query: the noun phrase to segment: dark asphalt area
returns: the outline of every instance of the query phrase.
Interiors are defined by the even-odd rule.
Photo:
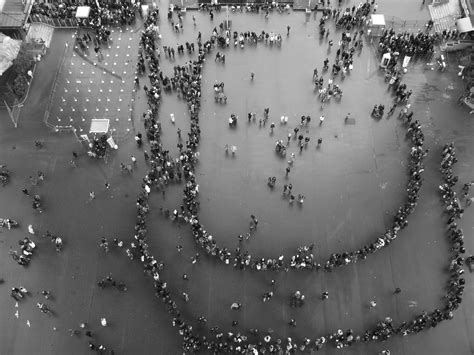
[[[320,128],[317,121],[322,112],[311,82],[313,67],[321,69],[324,58],[336,55],[328,50],[327,40],[319,41],[316,30],[320,15],[308,17],[301,11],[288,14],[273,14],[268,21],[256,14],[230,14],[234,31],[274,31],[283,35],[282,48],[265,46],[226,49],[226,64],[217,63],[209,56],[203,71],[200,159],[197,174],[200,187],[201,221],[212,235],[229,249],[238,247],[237,235],[247,232],[251,213],[259,218],[258,230],[245,245],[252,253],[265,256],[292,255],[296,247],[314,242],[316,258],[326,260],[330,253],[359,248],[385,229],[404,197],[409,146],[402,122],[395,116],[375,122],[370,116],[373,105],[383,103],[389,108],[391,100],[372,45],[366,44],[352,71],[340,85],[344,93],[341,101],[332,100],[323,110],[326,119]],[[10,184],[0,190],[0,218],[9,217],[20,221],[20,229],[0,229],[0,292],[0,354],[89,354],[86,335],[70,336],[68,329],[80,330],[79,323],[86,322],[97,340],[119,354],[181,354],[180,338],[161,302],[155,297],[153,285],[137,263],[130,261],[123,250],[113,246],[108,254],[99,247],[101,237],[131,242],[136,215],[135,202],[146,167],[142,149],[138,149],[132,133],[144,132],[141,114],[146,107],[143,88],[137,93],[132,123],[117,124],[116,141],[120,148],[110,154],[107,162],[91,159],[72,133],[55,133],[42,122],[66,41],[71,42],[72,30],[56,30],[48,55],[38,65],[29,96],[21,112],[18,128],[13,128],[5,110],[0,111],[0,162],[13,172]],[[174,209],[181,203],[183,185],[171,185],[165,195],[152,194],[148,237],[153,254],[165,262],[164,276],[177,299],[182,292],[190,294],[190,302],[179,304],[185,319],[208,318],[207,326],[193,324],[204,332],[215,324],[230,331],[232,320],[239,320],[237,331],[246,332],[249,328],[272,329],[282,337],[314,337],[349,327],[360,333],[388,315],[397,323],[442,305],[449,247],[445,237],[445,220],[436,187],[442,182],[439,170],[441,146],[452,141],[457,147],[459,185],[474,179],[474,123],[467,110],[456,103],[464,88],[453,63],[446,73],[423,70],[423,62],[412,63],[403,81],[413,90],[412,107],[423,128],[429,150],[420,201],[407,226],[392,245],[363,261],[328,273],[296,272],[282,273],[239,271],[204,256],[194,265],[190,259],[197,251],[188,226],[174,224],[160,214],[160,207]],[[377,354],[384,348],[396,354],[474,355],[474,277],[467,271],[463,305],[456,311],[454,319],[415,336],[397,337],[383,343],[359,344],[348,349],[323,348],[322,354]],[[217,14],[212,24],[205,12],[186,13],[183,34],[175,34],[166,19],[166,4],[160,4],[162,45],[195,41],[199,30],[206,39],[225,17],[225,13]],[[162,142],[175,155],[178,126],[186,136],[188,121],[186,105],[173,94],[164,94],[160,110],[163,131]],[[311,115],[312,121],[307,129],[312,141],[300,155],[293,140],[288,151],[297,155],[287,181],[285,177],[286,160],[275,155],[274,143],[299,123],[300,115]],[[20,249],[17,242],[27,234],[31,223],[37,232],[32,238],[37,246],[30,265],[25,268],[13,261],[8,251]],[[416,3],[391,1],[380,5],[379,10],[400,17],[405,12],[424,20],[427,15]],[[460,223],[464,229],[467,254],[474,254],[474,207],[469,207]],[[306,197],[304,207],[291,206],[281,198],[282,186],[289,182]],[[261,116],[265,107],[270,107],[270,121],[277,123],[274,131],[246,120],[248,111]],[[129,290],[101,289],[95,283],[109,274],[127,284]],[[37,214],[21,189],[26,188],[43,196],[45,213]],[[48,230],[64,237],[64,252],[58,253],[50,241],[41,237]],[[32,293],[16,307],[9,290],[15,286],[24,286]],[[225,82],[226,105],[215,104],[213,96],[214,81]],[[307,296],[303,308],[289,308],[290,295],[298,289]],[[172,62],[162,56],[161,67],[171,77],[173,65],[192,59],[186,54]],[[139,159],[133,174],[122,174],[119,163],[129,164],[131,154]],[[46,174],[45,182],[31,187],[29,178],[40,170]],[[276,280],[275,295],[267,304],[260,301],[263,293],[272,289],[271,280]],[[44,302],[55,311],[53,317],[39,312],[35,302]],[[232,112],[240,117],[236,129],[229,129],[228,118]],[[268,176],[277,176],[277,186],[272,192],[267,185]],[[225,144],[237,146],[236,156],[225,155]],[[76,169],[69,165],[73,151],[79,152]],[[45,301],[40,290],[51,290],[54,299]],[[233,301],[244,304],[239,312],[229,309]],[[53,93],[53,106],[62,105],[61,96]],[[123,47],[110,52],[124,56],[129,50]],[[348,111],[354,118],[353,124],[343,124]],[[331,24],[331,36],[336,41],[340,35]],[[289,117],[288,125],[279,125],[282,114]],[[320,300],[321,291],[329,291],[329,300]],[[124,96],[130,98],[131,85],[126,84]],[[42,149],[35,148],[34,140],[45,142]],[[90,190],[96,192],[96,199],[88,203]],[[100,326],[100,317],[106,317],[109,326]],[[292,317],[297,321],[295,329],[287,324]],[[324,138],[320,149],[315,148],[318,137]],[[174,125],[169,119],[171,112],[177,117]],[[80,99],[89,96],[85,86]],[[375,308],[368,307],[371,300],[378,302]],[[189,282],[182,279],[183,272],[189,276]],[[130,53],[134,65],[137,53]],[[292,26],[287,38],[286,25]],[[175,245],[184,246],[180,254]],[[193,28],[192,15],[198,20]],[[403,291],[395,296],[397,286]]]

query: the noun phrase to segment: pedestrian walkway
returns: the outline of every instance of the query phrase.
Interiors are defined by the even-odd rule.
[[[26,37],[27,42],[34,40],[40,40],[44,41],[44,44],[48,49],[50,46],[54,31],[54,27],[40,23],[32,23],[28,31],[27,38]]]
[[[442,4],[433,4],[428,6],[429,8],[431,18],[434,23],[434,27],[435,31],[441,32],[444,30],[450,30],[455,29],[455,21],[461,17],[461,9],[460,5],[459,0],[451,0]]]

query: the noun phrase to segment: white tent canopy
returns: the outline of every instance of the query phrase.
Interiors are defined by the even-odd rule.
[[[147,19],[149,12],[149,5],[141,5],[141,7],[142,13],[144,18]]]
[[[89,132],[92,133],[107,133],[109,129],[110,121],[109,119],[92,119],[91,122],[91,124]]]
[[[461,33],[465,33],[470,32],[474,30],[471,20],[469,17],[466,17],[456,20],[456,26],[460,34]]]
[[[90,7],[88,6],[78,6],[77,9],[76,14],[76,18],[88,18],[90,13]]]
[[[383,14],[373,14],[372,13],[370,22],[371,26],[379,26],[384,27],[385,25],[385,18]]]

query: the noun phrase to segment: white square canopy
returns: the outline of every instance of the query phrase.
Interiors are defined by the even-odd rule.
[[[371,25],[374,26],[385,26],[385,19],[383,14],[372,14],[371,17]]]
[[[149,5],[141,5],[142,13],[145,19],[146,18],[148,17]]]
[[[76,14],[76,18],[88,18],[90,13],[90,7],[88,6],[78,6],[77,9]]]
[[[466,17],[456,20],[456,25],[459,32],[460,34],[470,32],[474,30],[471,20],[469,17]]]
[[[90,131],[88,132],[93,133],[107,133],[109,129],[110,120],[108,119],[92,119],[91,122]]]

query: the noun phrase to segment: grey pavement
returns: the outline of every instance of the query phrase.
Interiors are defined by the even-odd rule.
[[[297,246],[314,242],[316,258],[326,259],[331,252],[361,247],[384,229],[403,199],[407,177],[405,171],[409,148],[401,122],[395,116],[375,122],[369,115],[374,104],[392,102],[371,47],[367,44],[355,63],[353,72],[340,84],[345,94],[340,102],[334,100],[322,110],[326,118],[322,127],[317,126],[321,110],[311,83],[313,67],[321,68],[328,49],[326,40],[320,42],[316,30],[320,15],[308,19],[302,11],[289,14],[273,14],[267,22],[261,14],[231,14],[234,30],[273,31],[283,34],[282,48],[264,46],[227,49],[225,65],[215,63],[209,55],[203,74],[200,159],[197,175],[200,186],[201,220],[217,241],[230,248],[237,248],[237,234],[247,232],[250,214],[259,217],[258,231],[245,245],[252,253],[266,256],[292,253]],[[52,77],[59,64],[64,43],[72,38],[70,31],[55,31],[48,57],[40,64],[16,131],[1,112],[0,129],[0,164],[6,164],[14,173],[11,184],[0,190],[0,217],[11,217],[20,221],[21,229],[0,232],[0,270],[5,282],[0,288],[0,354],[87,354],[87,337],[69,337],[68,328],[77,329],[82,321],[88,323],[100,342],[122,354],[181,354],[180,340],[163,305],[154,295],[154,288],[136,263],[129,260],[122,249],[113,248],[106,254],[99,247],[100,238],[131,240],[135,218],[135,199],[146,168],[142,151],[138,150],[131,134],[143,130],[139,112],[146,108],[143,90],[137,92],[134,121],[120,126],[131,133],[118,138],[119,150],[111,154],[107,163],[88,159],[84,148],[71,134],[52,132],[41,123],[52,88]],[[239,320],[239,332],[249,328],[274,329],[280,336],[318,336],[341,327],[360,331],[389,315],[396,323],[442,304],[448,252],[440,203],[438,197],[440,149],[444,143],[455,141],[459,162],[456,168],[461,181],[473,180],[474,124],[466,109],[455,104],[464,87],[452,65],[447,73],[422,71],[422,63],[412,65],[404,79],[411,89],[416,119],[421,120],[429,153],[420,201],[405,230],[392,245],[363,262],[328,273],[264,273],[240,272],[203,256],[194,266],[189,259],[197,252],[188,227],[173,224],[158,211],[160,207],[173,209],[181,203],[182,185],[170,186],[165,196],[152,194],[149,222],[149,242],[153,253],[166,262],[163,275],[176,299],[185,290],[192,300],[179,305],[186,320],[205,315],[209,326],[231,329],[232,320]],[[415,336],[392,339],[384,343],[361,344],[344,351],[325,347],[324,354],[376,354],[384,348],[395,354],[473,354],[473,275],[467,273],[465,298],[454,319]],[[301,155],[292,140],[289,150],[297,156],[288,180],[296,191],[306,195],[304,207],[290,206],[281,197],[286,162],[274,153],[274,140],[285,139],[289,129],[298,125],[301,114],[313,117],[307,133],[312,139]],[[199,30],[205,39],[224,18],[224,13],[216,14],[213,24],[206,13],[194,12],[185,14],[184,34],[174,34],[163,10],[160,25],[163,46],[195,40]],[[8,252],[27,231],[27,224],[32,224],[41,236],[46,230],[63,235],[65,250],[58,254],[49,240],[34,235],[38,248],[28,269],[14,263]],[[164,94],[160,114],[164,131],[163,142],[175,154],[178,126],[186,134],[188,118],[184,102],[169,94]],[[129,286],[127,293],[99,288],[94,284],[109,273]],[[27,197],[20,192],[25,186],[43,195],[46,211],[41,215],[35,214]],[[42,289],[51,289],[55,300],[45,302],[57,313],[53,318],[43,314],[34,306]],[[474,212],[470,207],[461,222],[465,232],[467,253],[474,253],[472,237]],[[33,294],[16,308],[8,288],[21,285],[31,290]],[[300,289],[308,299],[304,307],[297,309],[288,307],[290,294]],[[225,82],[226,106],[214,103],[213,82]],[[259,128],[258,121],[265,107],[270,107],[270,121],[277,124],[272,136],[269,127]],[[138,164],[131,176],[120,173],[119,162],[130,163],[131,153],[139,159]],[[413,13],[391,1],[378,7],[397,16]],[[171,76],[172,66],[196,57],[185,55],[173,62],[162,57],[161,68]],[[45,171],[46,180],[41,186],[29,187],[29,178],[39,170]],[[268,303],[261,303],[261,294],[271,289],[270,279],[276,279],[275,297]],[[227,120],[232,112],[240,117],[236,129],[229,129]],[[224,144],[237,145],[236,157],[225,156]],[[268,176],[277,176],[277,186],[273,192],[266,185]],[[73,150],[81,154],[75,169],[69,166]],[[257,123],[247,123],[247,112],[257,112]],[[231,302],[242,302],[241,311],[230,311]],[[45,147],[38,151],[34,146],[34,139],[45,141]],[[343,124],[348,111],[355,118],[354,124]],[[287,126],[280,126],[280,115],[290,117]],[[328,301],[317,299],[325,289],[330,294]],[[290,318],[296,318],[297,328],[286,326]],[[106,317],[110,326],[101,328],[100,317]],[[97,198],[88,204],[89,191],[95,191]],[[324,138],[320,149],[315,149],[318,137]],[[369,301],[376,300],[378,306],[370,310]],[[286,38],[286,25],[292,26],[290,36]],[[170,113],[176,116],[176,124],[170,123]],[[181,254],[175,249],[178,243],[184,247]],[[197,17],[197,27],[193,27],[191,16]],[[190,281],[182,280],[182,273],[188,273]],[[392,294],[396,287],[403,289],[399,295]],[[336,39],[336,30],[331,27],[331,38]],[[250,82],[250,71],[255,73],[255,80]]]

